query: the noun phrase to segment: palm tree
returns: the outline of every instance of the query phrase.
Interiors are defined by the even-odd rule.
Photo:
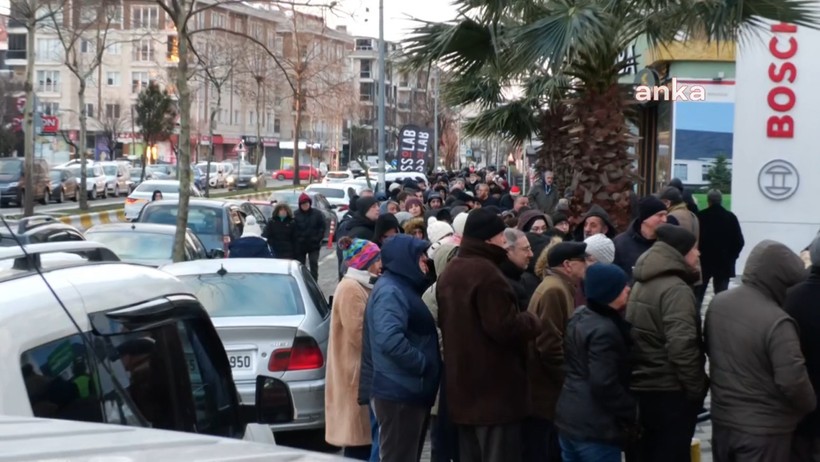
[[[587,0],[456,0],[460,18],[450,23],[423,23],[414,30],[405,49],[406,66],[420,68],[436,63],[455,76],[443,88],[444,102],[451,105],[476,104],[483,112],[465,124],[465,131],[472,136],[500,136],[515,143],[521,143],[535,136],[541,138],[540,163],[558,170],[556,179],[573,191],[572,211],[578,216],[594,202],[604,207],[611,215],[617,227],[623,228],[628,222],[629,211],[626,193],[637,181],[629,148],[635,140],[629,129],[630,99],[618,82],[620,71],[630,63],[618,57],[637,40],[643,36],[652,47],[695,38],[724,42],[736,40],[767,27],[766,19],[816,28],[820,18],[811,0]],[[518,89],[510,98],[511,89]]]

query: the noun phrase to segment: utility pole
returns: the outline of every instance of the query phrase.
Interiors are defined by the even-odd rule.
[[[434,151],[433,170],[434,174],[438,167],[439,141],[439,133],[438,113],[439,107],[438,103],[439,95],[439,72],[437,66],[434,70],[435,87],[434,88],[434,136],[433,153]]]
[[[386,169],[385,148],[385,139],[386,135],[385,130],[385,98],[386,87],[385,58],[384,23],[384,0],[379,0],[379,68],[378,123],[378,137],[379,180],[380,190],[386,192],[386,180],[385,175]]]
[[[33,180],[35,139],[35,111],[37,111],[34,89],[35,42],[35,34],[37,27],[37,14],[38,4],[37,0],[30,0],[27,4],[26,19],[27,38],[26,53],[27,64],[25,78],[25,84],[26,100],[23,125],[24,137],[24,185],[18,185],[24,187],[24,194],[21,195],[23,204],[19,204],[23,210],[24,216],[32,216],[34,211],[34,184]]]

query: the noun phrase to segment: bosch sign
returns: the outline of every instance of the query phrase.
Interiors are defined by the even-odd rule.
[[[774,60],[768,67],[768,77],[776,86],[770,89],[767,96],[767,102],[770,109],[783,115],[772,115],[767,119],[766,130],[768,138],[794,138],[794,118],[788,114],[794,107],[796,103],[796,95],[794,91],[788,84],[794,84],[797,74],[797,66],[789,60],[796,55],[798,48],[798,42],[794,36],[789,37],[787,41],[774,34],[769,41],[769,50]],[[797,32],[797,26],[790,24],[776,24],[771,26],[771,31],[775,33],[786,33],[793,34]]]

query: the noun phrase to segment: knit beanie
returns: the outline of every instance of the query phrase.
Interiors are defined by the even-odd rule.
[[[337,245],[342,249],[343,261],[348,268],[353,268],[359,270],[366,270],[376,261],[380,258],[380,248],[374,243],[368,240],[346,237],[342,237]]]
[[[661,200],[653,196],[649,196],[642,199],[639,203],[639,214],[638,223],[641,223],[650,217],[662,211],[666,211],[668,209]]]
[[[377,200],[373,197],[359,197],[356,201],[356,205],[357,213],[365,217],[367,213],[371,207],[375,204],[377,204]]]
[[[614,242],[603,234],[594,234],[583,241],[587,244],[586,253],[595,258],[596,262],[607,264],[614,262],[615,251]]]
[[[413,217],[409,212],[403,211],[401,211],[397,213],[396,212],[395,216],[400,226],[403,226],[406,221],[413,218]]]
[[[483,241],[488,240],[501,233],[507,228],[500,216],[490,211],[483,208],[479,208],[468,213],[464,229],[463,236]]]
[[[809,253],[810,259],[812,266],[820,267],[820,232],[809,247]]]
[[[604,305],[608,305],[617,299],[629,282],[629,278],[621,268],[614,264],[596,263],[587,268],[584,280],[584,292],[587,299]]]
[[[434,217],[429,217],[428,222],[427,231],[428,239],[433,245],[442,239],[454,233],[453,228],[448,224],[438,220]]]
[[[463,236],[467,218],[469,213],[464,211],[454,217],[453,222],[453,230],[456,235]]]
[[[681,191],[677,188],[673,186],[669,186],[661,192],[660,200],[668,200],[672,205],[676,205],[682,203],[683,199]]]
[[[657,240],[665,243],[676,249],[681,255],[685,256],[693,249],[696,244],[697,240],[694,234],[679,226],[668,224],[663,224],[656,229]]]

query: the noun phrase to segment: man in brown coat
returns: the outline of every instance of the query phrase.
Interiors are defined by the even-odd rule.
[[[459,253],[448,265],[437,281],[436,293],[443,344],[445,387],[447,406],[452,421],[459,430],[459,457],[462,462],[521,462],[521,423],[528,413],[530,406],[526,368],[527,343],[540,332],[540,322],[534,314],[519,311],[515,293],[498,267],[507,258],[503,221],[489,209],[475,209],[468,214]]]
[[[586,244],[582,242],[562,242],[549,249],[547,256],[549,269],[531,299],[528,310],[542,321],[544,327],[531,348],[528,369],[533,406],[531,414],[525,422],[523,443],[526,462],[543,462],[560,460],[560,447],[558,443],[558,435],[553,425],[556,406],[564,378],[563,367],[564,363],[563,338],[566,326],[576,307],[575,300],[576,289],[584,278],[586,267]]]

